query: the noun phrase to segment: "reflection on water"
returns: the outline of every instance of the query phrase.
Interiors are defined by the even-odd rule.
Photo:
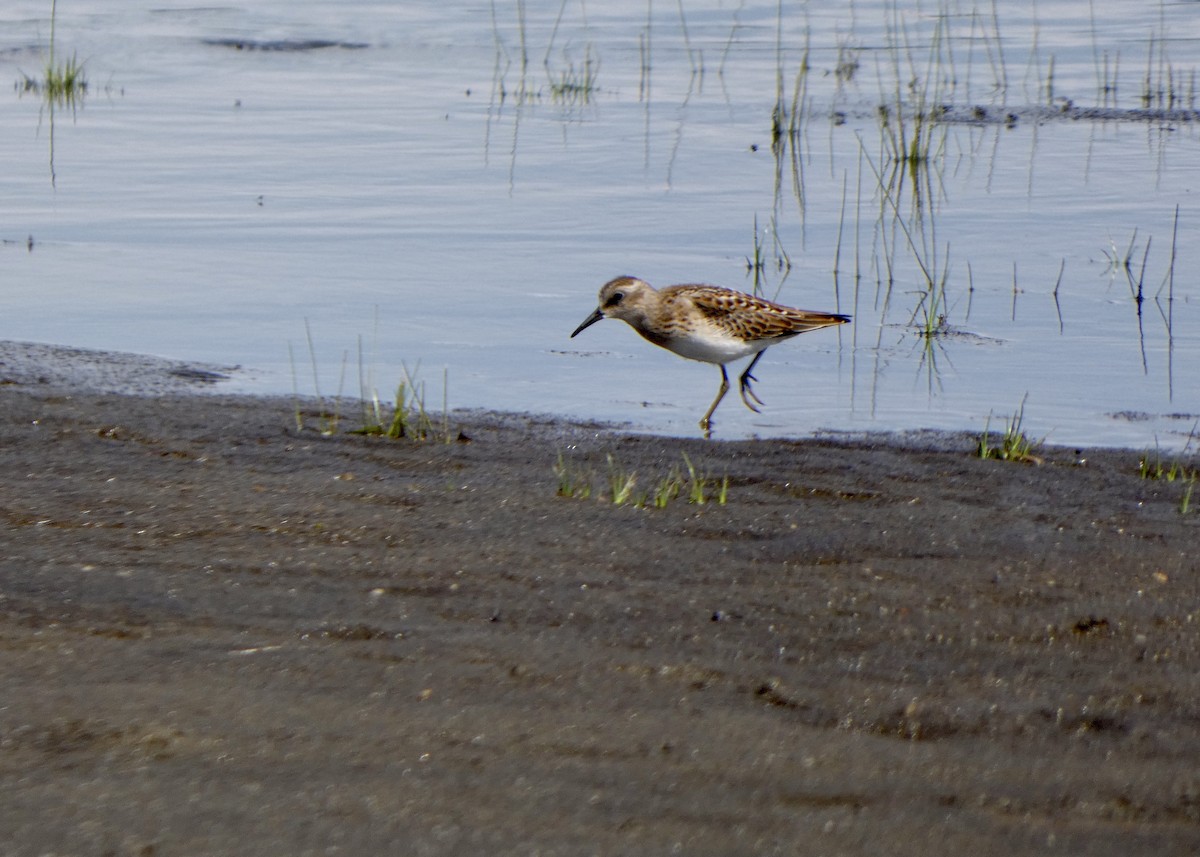
[[[67,109],[74,120],[88,91],[88,84],[83,67],[77,56],[73,54],[68,58],[55,55],[56,2],[52,2],[50,8],[50,34],[46,57],[40,76],[33,76],[22,71],[19,79],[13,86],[20,96],[33,95],[41,100],[43,109],[39,113],[39,129],[44,116],[48,128],[50,181],[53,187],[56,183],[56,175],[54,163],[55,115],[56,109]]]
[[[246,9],[166,3],[149,12],[84,1],[58,10],[57,50],[86,58],[90,78],[105,82],[81,116],[56,131],[53,110],[16,97],[4,105],[0,152],[17,170],[5,199],[3,250],[14,282],[1,335],[261,367],[256,389],[290,391],[287,347],[308,320],[328,378],[378,313],[384,331],[374,376],[401,378],[404,360],[447,369],[455,404],[623,420],[649,430],[690,434],[697,402],[707,394],[707,369],[657,354],[623,330],[602,331],[579,352],[565,336],[602,281],[629,273],[657,284],[705,280],[855,317],[849,328],[771,350],[759,366],[776,391],[763,415],[724,413],[724,436],[943,427],[979,431],[989,413],[1009,413],[1028,395],[1025,422],[1052,442],[1182,446],[1200,410],[1200,390],[1188,370],[1200,357],[1200,297],[1195,292],[1194,192],[1196,20],[1175,4],[1095,13],[1094,4],[1050,0],[1020,8],[981,3],[788,5],[620,2],[603,4],[495,0],[469,21],[435,3],[262,3]],[[12,77],[44,53],[48,8],[23,1],[5,13],[0,59]],[[38,116],[50,120],[51,182],[38,170]]]

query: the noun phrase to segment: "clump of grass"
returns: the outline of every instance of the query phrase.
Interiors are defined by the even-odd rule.
[[[47,100],[59,105],[73,105],[86,94],[88,84],[83,72],[83,67],[74,54],[69,59],[56,62],[52,59],[47,63],[42,84],[42,93]]]
[[[56,0],[51,5],[51,21],[49,54],[43,69],[42,78],[38,79],[22,72],[23,81],[18,84],[22,91],[40,94],[52,106],[74,106],[86,95],[88,83],[84,74],[83,65],[74,54],[68,59],[57,59],[55,53]]]
[[[699,473],[685,452],[682,456],[688,472],[688,502],[697,505],[703,505],[709,502],[715,502],[722,506],[726,504],[728,488],[728,476],[723,477],[722,481],[718,483],[709,475]]]
[[[1193,467],[1189,468],[1180,459],[1173,459],[1168,463],[1163,462],[1157,448],[1152,459],[1149,452],[1139,460],[1139,474],[1142,479],[1155,480],[1188,482],[1197,480],[1200,476],[1200,469]]]
[[[594,496],[602,502],[644,508],[652,507],[663,509],[682,496],[686,496],[688,504],[701,505],[712,503],[723,505],[727,503],[729,481],[727,475],[719,481],[697,469],[685,452],[682,456],[685,468],[675,465],[648,491],[637,491],[638,477],[637,472],[626,468],[610,453],[606,455],[605,489],[597,493],[593,487],[594,476],[591,470],[569,463],[560,450],[552,468],[557,480],[556,495],[574,499],[587,499]]]
[[[558,480],[557,495],[575,499],[586,499],[590,497],[592,492],[591,482],[592,474],[588,471],[579,469],[567,463],[560,450],[553,470]]]
[[[912,176],[918,176],[921,168],[929,165],[932,160],[943,152],[945,144],[945,127],[938,121],[944,113],[940,107],[929,107],[921,100],[913,107],[907,110],[898,97],[895,107],[883,102],[877,109],[885,150],[891,162],[904,165]]]
[[[402,364],[404,377],[399,383],[389,418],[385,422],[384,417],[386,410],[376,394],[372,394],[370,401],[363,399],[364,425],[353,433],[399,439],[406,439],[423,442],[437,439],[449,444],[454,438],[451,430],[447,400],[448,372],[443,372],[443,395],[442,412],[439,419],[427,408],[425,382],[415,380],[415,370],[411,372],[406,364]]]
[[[394,402],[385,405],[375,391],[367,392],[367,385],[362,379],[364,368],[361,339],[359,345],[360,400],[362,425],[349,433],[425,442],[433,439],[448,443],[464,437],[452,431],[448,406],[448,372],[443,371],[443,397],[440,417],[427,408],[425,382],[416,380],[417,368],[411,371],[407,364],[402,364],[403,377],[398,385]],[[310,325],[306,318],[305,331],[311,365],[313,389],[317,404],[318,430],[325,436],[337,435],[343,418],[341,405],[349,355],[344,351],[337,394],[330,404],[321,391],[317,356]],[[293,399],[296,430],[302,433],[305,428],[305,414],[302,409],[293,348],[289,341],[288,349],[292,372]]]
[[[680,496],[684,481],[678,466],[673,466],[666,476],[657,483],[653,492],[652,497],[655,508],[665,508],[674,500]]]
[[[367,415],[361,428],[354,432],[360,434],[386,437],[392,439],[410,438],[418,440],[427,440],[432,428],[432,423],[423,403],[423,387],[421,392],[417,393],[407,381],[401,381],[398,386],[394,401],[391,405],[391,413],[385,418],[387,409],[377,395],[372,396],[369,404],[364,400],[364,411]]]
[[[34,77],[22,72],[22,79],[17,85],[20,92],[38,94],[53,106],[75,107],[87,93],[88,85],[82,65],[74,55],[68,60],[57,62],[51,60],[47,62],[41,78]]]
[[[946,81],[942,63],[946,60],[947,41],[944,22],[938,20],[929,44],[929,52],[924,68],[918,68],[911,51],[907,30],[899,19],[889,26],[889,40],[894,40],[892,54],[894,88],[889,101],[886,95],[877,109],[882,147],[892,165],[906,170],[912,177],[916,191],[922,170],[944,159],[948,134],[944,121],[946,97],[941,88]],[[908,69],[902,69],[901,58],[905,54],[908,58]]]
[[[977,449],[978,457],[984,459],[994,459],[1024,463],[1041,464],[1043,459],[1035,454],[1035,450],[1041,445],[1041,441],[1033,441],[1026,435],[1022,427],[1025,403],[1024,397],[1020,406],[1011,419],[1006,421],[1005,429],[997,444],[993,442],[990,430],[990,415],[978,442]]]
[[[1139,461],[1139,475],[1144,480],[1159,480],[1171,483],[1181,482],[1184,486],[1179,505],[1181,515],[1190,512],[1193,493],[1196,485],[1200,480],[1200,467],[1189,466],[1177,457],[1168,462],[1163,461],[1157,446],[1152,456],[1148,451]]]
[[[947,133],[946,126],[942,121],[945,111],[938,93],[930,94],[928,78],[922,78],[915,70],[907,83],[908,99],[901,90],[900,72],[897,67],[895,88],[891,102],[882,101],[877,110],[884,152],[892,163],[904,167],[915,180],[919,177],[922,168],[928,167],[945,153]]]
[[[636,471],[624,469],[610,452],[606,457],[607,465],[607,476],[609,492],[609,498],[614,505],[625,505],[635,500],[634,489],[637,482],[637,476]],[[644,503],[635,503],[635,505],[644,505]]]

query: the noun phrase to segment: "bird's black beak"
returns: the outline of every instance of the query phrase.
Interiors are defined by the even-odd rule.
[[[605,316],[599,307],[583,322],[579,325],[571,335],[571,339],[591,325],[605,318]]]

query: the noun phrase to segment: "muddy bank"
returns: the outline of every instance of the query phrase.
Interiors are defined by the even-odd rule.
[[[490,414],[456,415],[453,443],[409,442],[296,429],[290,401],[89,391],[0,363],[0,522],[5,546],[0,564],[0,825],[8,854],[911,854],[1194,854],[1200,846],[1200,514],[1180,514],[1180,485],[1139,479],[1136,452],[1050,449],[1041,467],[975,460],[966,437],[718,443],[620,434],[593,427]],[[727,503],[640,509],[556,496],[558,453],[604,494],[609,455],[649,488],[687,454],[700,470],[729,479]]]

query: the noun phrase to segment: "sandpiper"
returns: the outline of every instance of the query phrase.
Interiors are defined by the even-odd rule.
[[[575,336],[594,323],[609,317],[623,319],[644,338],[685,358],[716,364],[720,367],[722,379],[717,395],[699,423],[707,438],[711,432],[711,417],[729,388],[725,364],[751,354],[755,355],[739,379],[742,402],[756,414],[763,403],[751,388],[753,368],[768,347],[804,332],[847,323],[852,319],[846,315],[795,309],[748,294],[717,286],[696,284],[669,286],[659,291],[636,277],[622,276],[609,281],[600,290],[598,307],[570,336]]]

